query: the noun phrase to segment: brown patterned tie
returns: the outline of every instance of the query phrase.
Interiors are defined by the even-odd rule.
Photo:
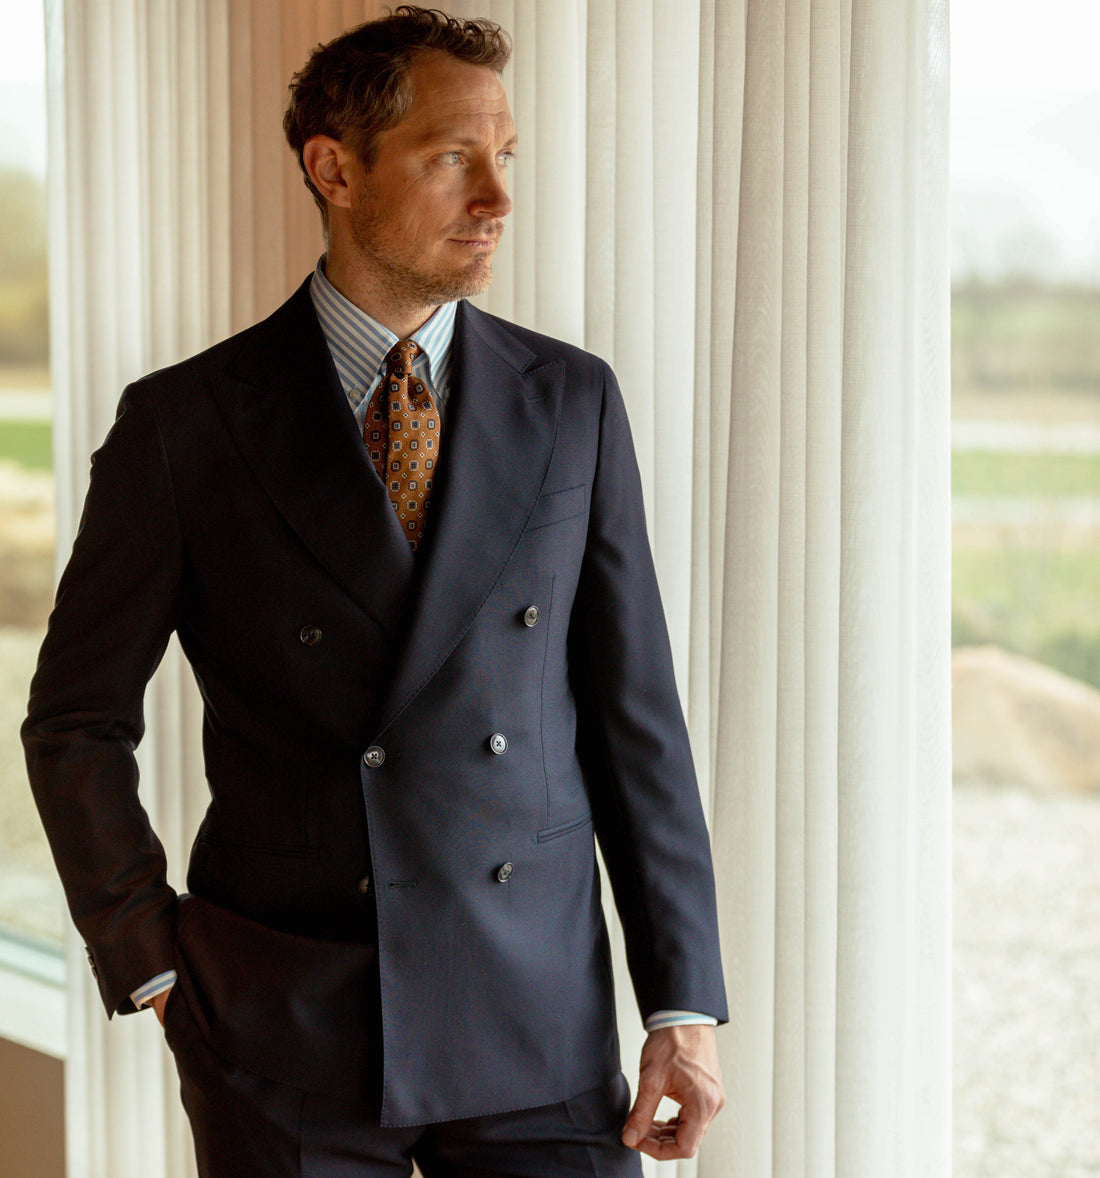
[[[369,405],[364,428],[364,439],[376,470],[385,486],[407,539],[415,551],[421,537],[430,503],[440,435],[440,419],[431,393],[426,384],[412,373],[413,360],[422,351],[414,341],[404,340],[395,345],[388,355],[386,372]]]

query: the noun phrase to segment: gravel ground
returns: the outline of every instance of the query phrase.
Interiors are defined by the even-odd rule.
[[[968,786],[955,789],[954,1142],[955,1178],[1087,1178],[1100,1175],[1100,798],[1049,796]]]

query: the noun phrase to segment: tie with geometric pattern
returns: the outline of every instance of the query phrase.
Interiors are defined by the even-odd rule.
[[[414,551],[422,535],[432,491],[440,436],[440,419],[428,386],[412,373],[413,360],[422,351],[414,341],[406,340],[397,343],[387,356],[387,370],[368,408],[364,429],[364,439],[375,467],[386,488],[405,535]]]

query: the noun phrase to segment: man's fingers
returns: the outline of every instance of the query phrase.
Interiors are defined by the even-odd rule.
[[[675,1142],[679,1125],[679,1118],[675,1117],[667,1121],[653,1121],[644,1141],[659,1144]]]
[[[693,1123],[682,1117],[675,1117],[666,1122],[654,1122],[650,1133],[642,1139],[637,1147],[639,1151],[658,1160],[667,1160],[694,1157],[702,1141],[707,1126],[697,1122]]]
[[[622,1137],[624,1144],[658,1160],[666,1160],[695,1157],[706,1130],[705,1125],[675,1118],[667,1122],[652,1121],[637,1139],[630,1136],[636,1131],[629,1118]]]

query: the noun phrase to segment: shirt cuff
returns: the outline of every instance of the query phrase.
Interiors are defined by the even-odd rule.
[[[644,1027],[647,1033],[670,1026],[702,1025],[717,1026],[717,1018],[699,1013],[675,1010],[659,1010],[649,1015],[644,1021]]]
[[[154,997],[169,990],[175,983],[177,979],[177,974],[175,970],[168,970],[157,975],[131,994],[130,999],[138,1009],[149,1004]]]

